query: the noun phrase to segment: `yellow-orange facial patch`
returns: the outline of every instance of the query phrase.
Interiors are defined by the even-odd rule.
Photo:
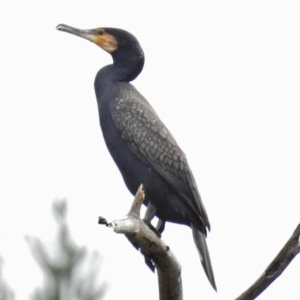
[[[98,45],[103,49],[110,53],[114,51],[118,48],[118,44],[116,38],[109,34],[106,33],[102,34],[98,34],[93,41],[94,43]]]

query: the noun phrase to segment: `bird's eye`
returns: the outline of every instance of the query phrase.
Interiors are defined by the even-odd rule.
[[[104,29],[98,29],[97,32],[99,35],[103,35],[105,33]]]

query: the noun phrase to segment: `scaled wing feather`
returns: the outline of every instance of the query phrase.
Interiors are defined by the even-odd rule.
[[[209,224],[207,216],[192,173],[187,162],[186,156],[180,148],[171,134],[159,118],[149,103],[137,92],[133,86],[130,92],[124,97],[116,99],[113,105],[112,116],[116,126],[126,141],[129,147],[141,161],[159,173],[176,191],[186,202],[200,217],[204,225],[209,228]]]

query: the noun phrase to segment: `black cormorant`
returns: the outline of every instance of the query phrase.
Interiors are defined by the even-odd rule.
[[[130,82],[136,78],[142,70],[144,65],[144,53],[138,41],[133,35],[126,31],[114,28],[100,28],[88,30],[81,30],[62,24],[57,26],[58,30],[70,33],[89,40],[111,54],[114,63],[100,69],[96,76],[94,85],[98,104],[100,123],[104,138],[109,151],[120,171],[127,187],[134,195],[142,182],[146,194],[145,204],[148,206],[145,219],[149,223],[155,214],[161,221],[158,230],[162,233],[165,221],[188,225],[192,230],[194,241],[197,247],[204,270],[212,286],[216,289],[215,281],[206,240],[207,229],[210,229],[210,224],[194,178],[184,154],[169,131],[159,118],[155,111],[147,101]]]

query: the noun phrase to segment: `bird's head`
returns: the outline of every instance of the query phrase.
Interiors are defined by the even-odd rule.
[[[128,32],[124,30],[115,28],[106,28],[106,27],[84,30],[75,28],[64,24],[61,24],[56,27],[57,30],[62,31],[81,37],[90,41],[94,43],[112,55],[115,64],[130,65],[134,75],[129,76],[131,80],[137,76],[141,71],[143,67],[144,63],[144,54],[142,49],[138,41],[135,36]]]
[[[100,28],[84,30],[75,28],[67,25],[61,24],[56,27],[57,30],[62,31],[81,37],[90,41],[101,47],[101,48],[110,53],[114,52],[119,46],[119,44],[118,37],[113,34],[110,33],[111,30],[106,28]]]

